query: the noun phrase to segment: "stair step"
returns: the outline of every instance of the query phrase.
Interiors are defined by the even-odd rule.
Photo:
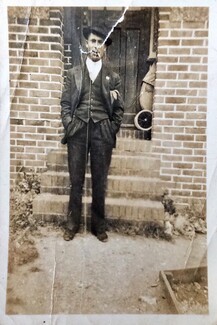
[[[149,141],[140,140],[136,139],[126,139],[118,138],[117,141],[116,148],[113,149],[113,154],[116,155],[121,155],[144,156],[144,154],[149,155],[151,155],[150,154],[152,150],[152,143]],[[63,149],[55,150],[50,151],[48,154],[48,163],[67,164],[67,151],[65,146]]]
[[[106,198],[106,215],[108,219],[124,220],[137,221],[158,221],[163,220],[164,216],[164,209],[162,203],[157,201],[145,200],[139,199],[117,198]],[[44,193],[39,195],[34,199],[33,204],[33,213],[36,218],[42,219],[46,221],[62,221],[66,219],[68,204],[69,197],[66,195],[57,195]],[[83,210],[88,212],[87,213],[88,218],[90,215],[91,197],[83,197]]]
[[[109,171],[109,174],[118,175],[129,175],[153,177],[159,177],[160,161],[154,157],[148,156],[125,155],[117,154],[119,155],[113,154]],[[67,153],[57,151],[53,151],[48,154],[48,159],[47,164],[48,170],[53,171],[62,171],[67,172],[68,168]],[[89,161],[88,163],[88,172],[89,170]]]
[[[159,200],[162,194],[162,189],[160,181],[158,178],[147,178],[135,176],[131,176],[109,175],[107,185],[107,197],[118,197],[135,198],[139,198],[155,200]],[[64,172],[49,172],[44,172],[41,182],[41,192],[46,193],[48,192],[53,194],[68,195],[70,190],[70,182],[68,173]],[[86,179],[84,187],[87,194],[91,196],[91,175],[86,173]]]

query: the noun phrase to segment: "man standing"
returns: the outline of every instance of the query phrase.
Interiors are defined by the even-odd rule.
[[[61,100],[61,116],[65,131],[65,135],[62,141],[63,144],[67,143],[68,151],[68,162],[71,186],[67,220],[67,227],[64,234],[64,240],[72,240],[79,229],[82,209],[82,193],[85,176],[85,172],[88,154],[90,154],[92,185],[91,226],[92,233],[101,241],[107,241],[108,237],[105,231],[105,195],[108,171],[111,160],[112,150],[115,145],[116,135],[120,127],[123,116],[123,105],[120,93],[120,79],[118,75],[112,71],[103,60],[107,48],[112,42],[111,38],[107,37],[107,32],[105,27],[84,27],[83,34],[86,40],[87,52],[87,57],[83,64],[74,67],[68,71],[67,77]]]

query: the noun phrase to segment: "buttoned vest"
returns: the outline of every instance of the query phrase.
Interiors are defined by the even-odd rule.
[[[91,117],[94,123],[101,121],[101,120],[109,118],[108,113],[103,100],[102,93],[102,68],[95,80],[92,82],[89,76],[89,73],[87,68],[85,65],[84,71],[84,75],[81,92],[81,99],[79,104],[75,111],[75,115],[82,120],[87,123]]]

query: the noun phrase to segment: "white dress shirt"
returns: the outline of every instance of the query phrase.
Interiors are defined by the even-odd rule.
[[[93,82],[94,82],[102,67],[102,60],[100,60],[96,62],[92,61],[88,56],[86,62],[86,63],[90,78],[92,81]]]

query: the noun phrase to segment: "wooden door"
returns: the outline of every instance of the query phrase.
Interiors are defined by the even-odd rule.
[[[149,54],[150,30],[151,12],[151,8],[140,8],[137,10],[128,10],[124,16],[124,20],[115,27],[111,37],[113,41],[112,45],[108,48],[107,55],[113,70],[120,74],[122,85],[122,92],[125,104],[125,112],[122,127],[134,128],[134,118],[136,114],[140,110],[138,98],[142,80],[146,73],[148,68],[146,61]],[[84,40],[82,36],[82,30],[84,25],[99,25],[104,22],[111,27],[115,25],[117,21],[122,15],[123,9],[117,7],[117,10],[106,8],[65,8],[65,42],[72,44],[72,64],[78,63],[79,57],[79,46],[84,47]]]

